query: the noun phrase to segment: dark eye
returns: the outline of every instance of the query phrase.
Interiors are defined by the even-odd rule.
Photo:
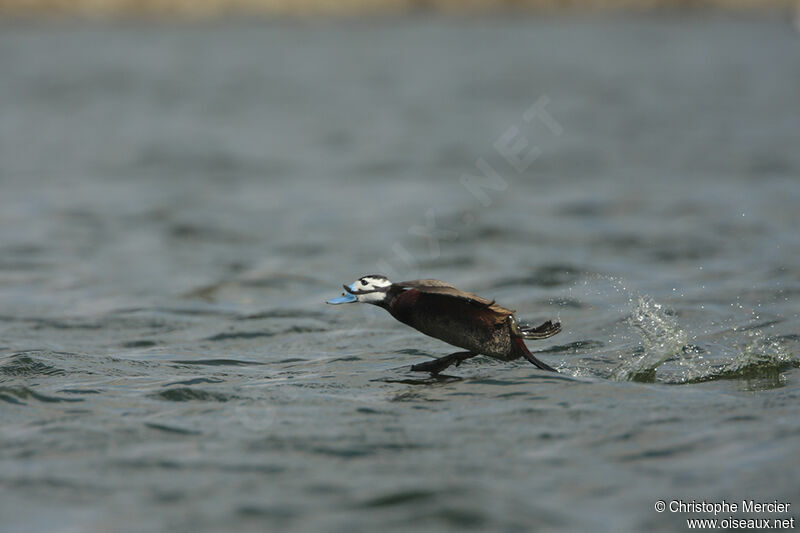
[[[362,279],[363,280],[360,280],[362,285],[367,285],[367,281]]]

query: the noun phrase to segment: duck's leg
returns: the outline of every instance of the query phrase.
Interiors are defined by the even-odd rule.
[[[467,351],[458,352],[439,358],[427,362],[414,365],[411,368],[412,371],[429,372],[434,375],[438,374],[447,368],[454,364],[457,366],[464,360],[477,356],[479,354]]]

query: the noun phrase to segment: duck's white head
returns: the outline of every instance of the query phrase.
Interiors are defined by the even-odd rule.
[[[330,304],[338,304],[358,302],[365,303],[378,304],[386,299],[388,295],[388,290],[393,283],[382,275],[368,275],[360,278],[350,285],[343,285],[345,291],[341,297],[336,298],[326,301]]]

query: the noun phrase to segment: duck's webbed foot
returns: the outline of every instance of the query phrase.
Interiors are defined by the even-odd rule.
[[[449,367],[453,365],[459,366],[464,360],[477,356],[479,354],[467,351],[462,352],[458,352],[430,361],[414,365],[411,368],[412,371],[429,372],[434,375],[438,374]]]
[[[519,330],[524,339],[544,339],[555,335],[561,331],[561,326],[560,322],[553,323],[552,321],[548,320],[548,321],[535,328],[527,325],[523,325],[519,326]]]

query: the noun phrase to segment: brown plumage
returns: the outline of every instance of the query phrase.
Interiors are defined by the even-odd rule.
[[[395,283],[389,288],[385,304],[377,304],[386,309],[398,320],[425,334],[466,350],[473,356],[481,354],[505,361],[513,360],[524,357],[541,369],[555,371],[551,367],[535,358],[522,341],[526,333],[517,326],[513,310],[439,280],[425,279]],[[529,329],[532,338],[546,338],[560,332],[560,324],[548,322],[536,330]],[[427,370],[424,366],[417,365],[417,370]],[[469,358],[463,355],[456,362]]]
[[[346,292],[342,297],[331,299],[327,303],[336,304],[357,302],[368,303],[382,307],[399,321],[412,327],[425,334],[466,350],[428,362],[412,366],[412,370],[427,371],[436,374],[451,365],[481,354],[505,361],[514,360],[523,357],[541,369],[555,371],[551,367],[535,358],[526,347],[523,339],[541,339],[556,335],[561,329],[560,324],[548,321],[536,328],[520,327],[516,322],[513,310],[439,280],[429,279],[392,283],[384,275],[363,276],[349,286],[343,286]]]

